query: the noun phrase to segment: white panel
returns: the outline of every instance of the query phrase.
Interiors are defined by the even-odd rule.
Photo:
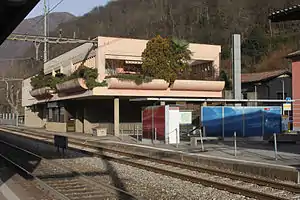
[[[179,109],[173,110],[175,109],[168,109],[168,113],[169,115],[168,119],[165,119],[168,121],[169,139],[169,144],[175,144],[180,142],[179,130],[180,114]]]
[[[169,144],[169,105],[166,105],[165,108],[165,143],[168,144]]]
[[[184,111],[180,112],[180,124],[192,124],[192,112],[187,111]]]

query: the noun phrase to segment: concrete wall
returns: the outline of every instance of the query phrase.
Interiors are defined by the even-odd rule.
[[[97,67],[99,74],[99,81],[103,80],[105,76],[105,60],[107,59],[126,60],[141,61],[141,55],[146,47],[148,40],[133,39],[127,38],[101,37],[101,35],[98,39],[98,48],[94,49],[93,45],[89,43],[84,44],[49,61],[44,65],[44,74],[52,74],[59,69],[63,73],[69,75],[80,65],[82,60],[86,58],[85,62],[84,64],[89,67]],[[193,60],[212,61],[215,71],[216,75],[218,75],[219,71],[221,47],[220,45],[214,45],[200,44],[190,43],[189,48],[192,53],[191,59]]]
[[[66,123],[49,122],[48,122],[46,124],[46,129],[47,131],[56,132],[67,132]]]
[[[78,62],[73,64],[73,68],[71,72],[73,72],[78,69],[79,66],[83,64],[84,64],[84,66],[91,68],[95,68],[96,66],[96,56],[93,56],[89,58],[84,61]]]
[[[296,61],[295,59],[292,64],[292,70],[293,76],[292,83],[293,87],[292,92],[292,99],[296,101],[293,104],[293,129],[299,131],[300,129],[300,91],[298,87],[300,84],[300,79],[298,75],[300,75],[300,60],[298,57]]]
[[[89,58],[93,56],[95,56],[95,52],[93,50],[93,44],[89,43],[86,43],[65,53],[51,60],[44,64],[44,72],[45,74],[49,74],[57,70],[61,70],[61,72],[68,75],[72,73],[72,70],[74,70],[74,68],[73,64],[80,62],[85,58]]]
[[[24,125],[24,126],[38,128],[42,128],[44,127],[46,123],[42,116],[41,115],[41,110],[35,110],[31,108],[27,107],[25,108]]]
[[[143,40],[126,38],[104,37],[99,36],[98,39],[98,44],[97,55],[97,59],[96,64],[100,73],[105,73],[105,59],[130,60],[141,61],[141,57],[142,53],[146,47],[148,40]],[[200,44],[190,43],[189,48],[192,52],[191,59],[194,60],[212,61],[217,76],[219,73],[220,61],[221,45],[214,45]],[[98,78],[103,80],[103,77]]]
[[[32,90],[31,83],[30,85],[31,79],[32,78],[28,78],[22,81],[22,107],[29,106],[34,104],[38,101],[33,97],[31,96],[29,92]]]

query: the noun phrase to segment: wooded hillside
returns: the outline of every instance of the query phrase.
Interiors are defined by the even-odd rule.
[[[58,35],[58,30],[62,29],[64,37],[71,37],[75,36],[82,39],[92,38],[100,35],[149,39],[159,34],[163,36],[173,36],[193,42],[201,43],[216,44],[222,45],[222,68],[230,72],[230,42],[232,33],[242,33],[243,72],[263,71],[288,67],[288,62],[282,58],[289,52],[298,48],[300,35],[298,23],[284,23],[274,24],[270,27],[267,17],[272,11],[291,6],[296,4],[300,4],[300,0],[200,0],[190,0],[186,1],[178,0],[119,0],[117,1],[112,1],[105,6],[96,7],[91,11],[85,15],[69,22],[61,24],[56,31],[52,32],[51,35]],[[50,48],[50,57],[55,57],[68,50],[74,47],[69,45],[52,45]],[[31,49],[26,55],[34,56],[34,49]],[[25,70],[36,74],[31,65],[31,70]]]

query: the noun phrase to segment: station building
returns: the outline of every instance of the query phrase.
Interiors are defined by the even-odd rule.
[[[197,44],[189,43],[189,48],[192,53],[189,63],[192,70],[189,80],[176,80],[171,86],[163,80],[155,79],[148,83],[137,84],[133,81],[123,80],[116,78],[107,78],[111,74],[131,74],[138,73],[142,63],[142,53],[146,47],[148,41],[136,39],[107,37],[96,37],[96,44],[90,43],[86,43],[49,61],[44,64],[44,74],[54,76],[58,73],[69,75],[77,69],[82,64],[88,67],[98,69],[98,82],[106,80],[107,86],[93,88],[92,90],[88,90],[83,80],[78,79],[64,83],[54,91],[47,88],[33,89],[30,83],[32,78],[25,79],[23,82],[22,93],[22,104],[25,109],[25,126],[40,128],[44,127],[47,131],[62,132],[69,132],[92,133],[96,129],[101,128],[107,130],[108,134],[120,135],[120,130],[131,130],[136,126],[141,126],[142,119],[141,114],[143,107],[153,105],[153,102],[131,102],[129,99],[150,97],[161,98],[222,98],[222,93],[225,83],[222,81],[214,81],[219,74],[219,69],[221,46],[217,45]],[[162,104],[167,102],[157,102],[155,103]]]

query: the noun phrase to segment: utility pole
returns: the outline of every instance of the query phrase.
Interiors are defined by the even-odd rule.
[[[44,0],[44,37],[45,35],[44,42],[44,63],[46,63],[48,59],[47,56],[48,58],[47,45],[47,23],[48,11],[47,0]]]
[[[232,68],[233,78],[233,89],[234,99],[239,100],[243,99],[241,97],[241,38],[240,34],[233,34],[232,39],[232,64],[233,70]]]

